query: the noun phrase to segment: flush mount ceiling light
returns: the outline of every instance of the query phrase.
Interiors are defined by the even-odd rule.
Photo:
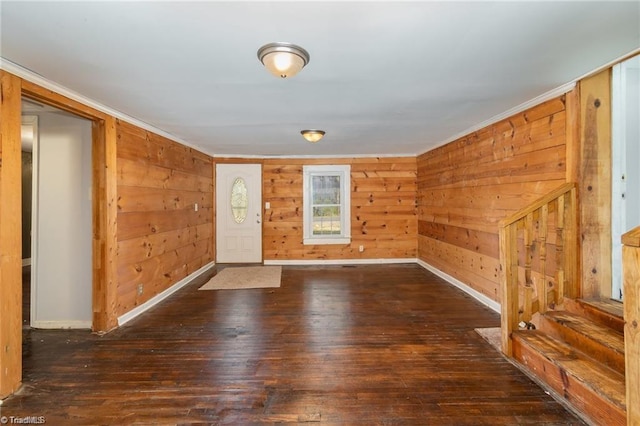
[[[322,139],[325,134],[325,131],[321,130],[311,129],[307,130],[302,130],[301,133],[304,138],[308,141],[312,143],[315,143]]]
[[[298,73],[309,62],[310,58],[309,53],[304,49],[294,44],[282,42],[277,42],[264,45],[258,50],[257,55],[259,59],[271,74],[283,78],[292,77]]]

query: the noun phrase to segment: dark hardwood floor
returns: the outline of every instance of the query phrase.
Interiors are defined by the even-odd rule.
[[[197,280],[151,310],[117,330],[102,337],[83,331],[24,331],[24,385],[19,393],[5,400],[0,409],[2,417],[44,416],[48,425],[190,424],[240,425],[320,422],[324,424],[357,425],[565,425],[582,423],[512,365],[473,330],[478,327],[498,327],[500,316],[417,265],[371,265],[352,267],[283,267],[282,287],[271,289],[196,291],[209,276]]]

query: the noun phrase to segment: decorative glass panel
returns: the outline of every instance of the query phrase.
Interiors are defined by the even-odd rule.
[[[231,196],[231,206],[233,217],[235,222],[239,224],[244,222],[247,216],[248,210],[248,203],[247,188],[244,179],[237,177],[232,185]]]

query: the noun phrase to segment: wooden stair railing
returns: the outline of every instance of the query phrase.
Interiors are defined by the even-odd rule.
[[[562,303],[564,296],[574,298],[579,297],[578,254],[577,192],[575,183],[566,183],[501,221],[499,225],[501,286],[501,337],[502,351],[509,357],[513,356],[511,333],[523,322],[528,325],[536,313],[544,313],[548,308]],[[551,257],[549,252],[555,245],[555,256]]]
[[[627,425],[640,425],[640,226],[622,235],[623,251],[623,266],[624,316],[625,366],[627,421]]]

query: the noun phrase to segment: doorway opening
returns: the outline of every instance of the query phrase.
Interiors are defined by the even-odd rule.
[[[65,328],[90,329],[92,324],[92,125],[90,121],[54,107],[48,106],[23,98],[22,105],[22,122],[23,196],[22,200],[23,270],[23,326],[56,329]]]

